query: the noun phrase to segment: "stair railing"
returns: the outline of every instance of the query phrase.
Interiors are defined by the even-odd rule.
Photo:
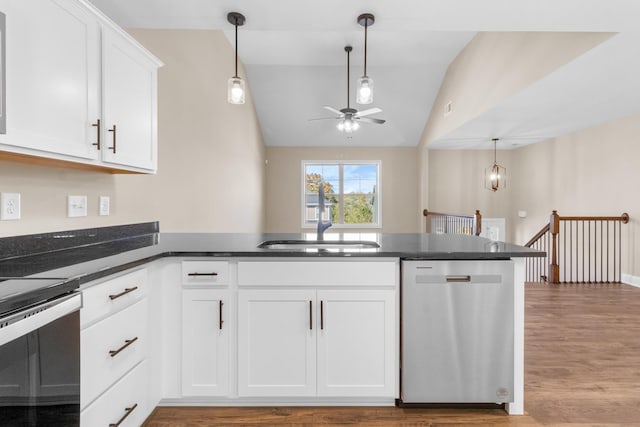
[[[425,231],[428,233],[445,234],[457,234],[480,235],[482,228],[482,216],[477,209],[473,215],[462,215],[434,212],[424,209],[423,213],[426,225]]]
[[[621,282],[622,224],[629,223],[629,216],[626,212],[620,216],[560,216],[555,209],[551,215],[550,220],[525,246],[545,251],[547,258],[528,258],[526,266],[526,281],[546,281],[553,284],[568,283],[593,283],[600,284]]]

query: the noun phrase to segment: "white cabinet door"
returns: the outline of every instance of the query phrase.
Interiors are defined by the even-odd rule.
[[[95,17],[77,2],[69,0],[0,0],[0,8],[6,15],[6,134],[0,135],[1,150],[46,157],[71,156],[77,160],[98,158],[97,146],[91,145],[97,141],[97,128],[92,126],[100,116],[99,105],[100,76],[99,35],[99,24]]]
[[[103,103],[103,135],[102,160],[107,163],[155,171],[157,167],[157,65],[128,40],[113,30],[105,27],[102,32],[102,55],[103,77],[102,97]]]
[[[240,396],[308,396],[316,394],[316,373],[315,369],[316,347],[316,325],[314,317],[315,303],[315,290],[240,290],[238,296],[238,361],[238,391]]]
[[[229,292],[225,290],[207,289],[184,289],[183,294],[183,303],[182,386],[182,395],[187,396],[218,396],[227,395],[229,391],[229,331],[231,330]]]
[[[395,293],[391,290],[319,290],[317,295],[318,303],[320,328],[318,332],[318,383],[317,390],[319,396],[395,396],[395,372],[397,368],[395,362]]]

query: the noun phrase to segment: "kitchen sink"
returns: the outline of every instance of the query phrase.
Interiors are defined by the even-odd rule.
[[[258,245],[258,248],[267,249],[290,250],[319,249],[374,249],[380,247],[378,243],[373,241],[349,240],[268,240]]]

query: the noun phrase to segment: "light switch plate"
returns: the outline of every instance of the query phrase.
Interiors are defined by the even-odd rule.
[[[21,197],[20,193],[0,193],[0,220],[19,220],[21,216]]]
[[[110,197],[106,196],[100,196],[99,199],[99,215],[102,216],[108,216],[110,213]]]
[[[68,217],[78,217],[87,216],[87,196],[83,195],[68,195]]]

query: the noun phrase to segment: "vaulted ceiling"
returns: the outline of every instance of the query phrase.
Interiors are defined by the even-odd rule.
[[[635,51],[640,41],[637,25],[640,2],[632,0],[448,0],[307,0],[90,0],[123,28],[184,29],[222,29],[233,45],[233,27],[225,19],[229,11],[242,12],[248,20],[239,33],[239,56],[244,65],[266,145],[274,146],[416,146],[419,142],[449,64],[478,32],[493,31],[613,32],[620,33],[431,144],[435,148],[490,148],[486,135],[497,132],[519,141],[518,146],[640,112],[640,57]],[[372,117],[387,119],[384,125],[365,124],[349,139],[335,129],[335,121],[308,121],[311,118],[332,116],[321,106],[328,105],[338,109],[346,107],[346,44],[354,47],[351,57],[351,107],[363,108],[354,104],[355,81],[362,73],[364,31],[355,19],[363,12],[374,13],[377,22],[369,29],[367,73],[375,80],[375,106],[384,110]],[[563,97],[558,95],[558,87],[565,89]]]

